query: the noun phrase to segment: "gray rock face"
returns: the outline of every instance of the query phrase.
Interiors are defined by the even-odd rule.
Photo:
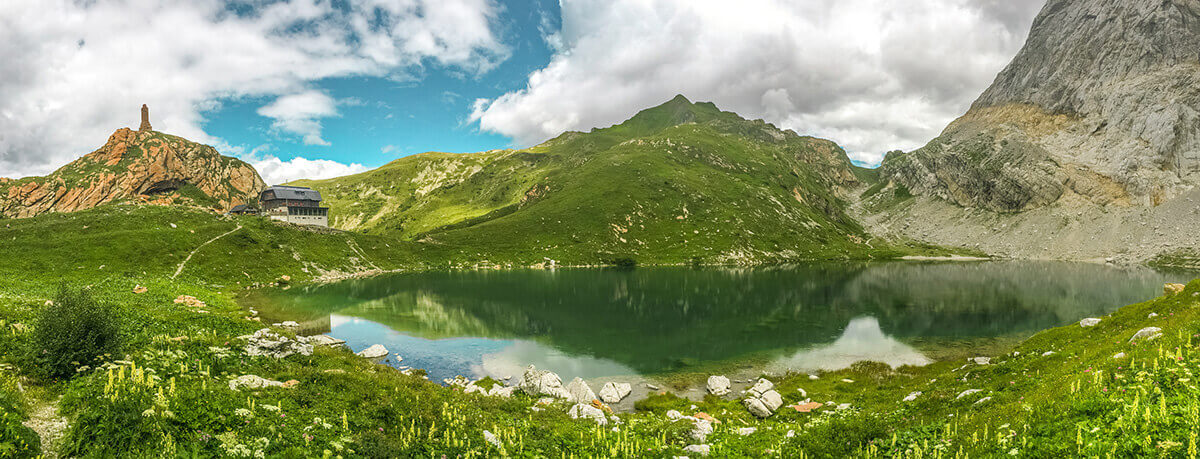
[[[244,350],[248,356],[265,356],[273,358],[284,358],[294,354],[299,354],[307,356],[313,353],[313,345],[304,343],[273,332],[269,329],[265,328],[257,331],[252,335],[241,337],[247,340],[247,344]]]
[[[1157,206],[1200,183],[1200,0],[1049,0],[1036,20],[1024,48],[964,115],[925,147],[907,154],[888,154],[881,176],[902,192],[933,196],[964,206],[1002,212],[1018,212],[1043,207],[1069,196],[1078,196],[1100,206],[1115,205]]]
[[[623,383],[607,382],[602,388],[599,394],[600,399],[604,402],[610,404],[619,402],[631,393],[633,387],[628,383]]]

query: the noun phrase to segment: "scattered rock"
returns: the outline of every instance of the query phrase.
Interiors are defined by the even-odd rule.
[[[905,397],[901,400],[905,402],[909,402],[913,401],[921,395],[922,395],[922,391],[914,391],[909,394]]]
[[[521,390],[527,394],[533,396],[546,395],[557,398],[566,399],[571,398],[571,394],[562,386],[561,378],[553,372],[537,370],[532,364],[526,370],[517,386]]]
[[[736,433],[741,436],[747,436],[752,434],[756,432],[758,428],[752,427],[746,427],[742,428],[736,429]]]
[[[1100,323],[1102,319],[1096,318],[1084,318],[1079,323],[1081,327],[1092,327]]]
[[[231,390],[238,391],[242,388],[253,389],[261,389],[269,387],[284,387],[284,383],[260,377],[256,375],[243,375],[229,381],[229,387]]]
[[[651,384],[647,383],[646,386],[649,390],[655,390],[655,391],[660,389],[660,387],[653,384]]]
[[[856,381],[849,379],[842,379],[841,382],[846,383],[853,383]]]
[[[990,364],[991,358],[989,357],[976,357],[970,360],[976,364],[979,365],[986,365]]]
[[[693,415],[697,418],[708,421],[712,423],[719,423],[721,422],[714,417],[705,412],[698,412]]]
[[[820,379],[818,375],[812,374],[811,374],[807,377],[811,380],[818,380]]]
[[[956,398],[957,399],[961,399],[965,397],[983,391],[980,389],[967,389],[969,390],[965,390],[959,394]]]
[[[1156,339],[1162,336],[1162,329],[1158,327],[1147,327],[1138,331],[1128,342],[1135,342],[1139,340],[1151,340]]]
[[[600,399],[606,403],[617,403],[630,394],[632,389],[631,385],[627,383],[623,383],[607,382],[602,388],[599,394]]]
[[[297,328],[299,327],[299,323],[295,321],[285,321],[280,324],[280,326],[287,328]]]
[[[764,418],[771,416],[783,403],[781,395],[773,389],[773,383],[765,379],[759,379],[757,383],[747,391],[748,398],[744,399],[743,403],[751,413],[757,417]]]
[[[133,293],[138,294],[146,293],[148,290],[148,288],[140,285],[136,285],[133,289]]]
[[[1043,356],[1050,356],[1055,354],[1055,352],[1053,351],[1047,351],[1041,354]]]
[[[485,443],[497,449],[503,449],[502,443],[500,441],[494,434],[487,430],[485,430],[482,432]]]
[[[597,400],[596,395],[586,382],[577,376],[566,386],[566,390],[569,394],[569,399],[577,403],[581,403],[590,404],[593,400]]]
[[[711,451],[710,445],[704,444],[698,444],[696,445],[690,445],[684,448],[684,451],[689,453],[698,454],[702,456],[708,456]]]
[[[675,420],[680,419],[684,417],[681,412],[680,412],[676,410],[668,410],[665,414],[666,417],[671,420]]]
[[[336,346],[344,344],[346,341],[326,335],[312,335],[314,336],[299,337],[299,339],[309,344],[327,346]]]
[[[492,387],[487,393],[487,395],[492,397],[511,398],[516,388],[515,386],[505,386],[497,384]]]
[[[984,397],[975,402],[974,405],[978,405],[986,402],[991,400],[993,398],[989,396],[988,397]]]
[[[1113,359],[1121,359],[1126,357],[1126,354],[1123,352],[1119,352],[1113,356]]]
[[[1156,313],[1149,313],[1147,317],[1148,319],[1152,319],[1158,317],[1158,314]]]
[[[608,420],[602,410],[589,404],[577,403],[569,410],[568,415],[573,419],[577,419],[582,418],[591,419],[599,425],[606,425]]]
[[[708,420],[696,418],[690,418],[694,421],[693,428],[690,432],[690,435],[693,440],[702,443],[706,441],[708,435],[712,434],[713,430],[713,423]]]
[[[282,387],[287,388],[292,388],[297,386],[301,383],[297,380],[292,379],[294,380],[289,380],[284,382],[282,386]]]
[[[716,396],[723,396],[730,393],[730,380],[726,377],[722,375],[722,376],[713,375],[708,378],[707,383],[707,388],[708,392]]]
[[[196,308],[203,308],[207,306],[203,301],[201,301],[194,297],[189,295],[179,295],[174,301],[174,303],[179,304],[183,304],[189,307]]]
[[[370,359],[387,357],[388,351],[383,345],[379,344],[375,344],[363,350],[356,353],[358,356]]]
[[[1182,293],[1185,288],[1185,284],[1173,283],[1166,283],[1164,286],[1164,295],[1170,296],[1175,294]]]
[[[313,349],[312,345],[288,338],[273,332],[269,329],[263,328],[244,338],[248,340],[245,351],[248,356],[265,356],[275,358],[283,358],[295,354],[307,356],[312,354]]]
[[[848,403],[843,403],[838,405],[837,404],[836,410],[840,411],[843,410],[850,409],[852,404]]]
[[[801,395],[801,397],[808,397],[807,391],[806,391],[802,388],[797,388],[797,390]]]
[[[812,411],[823,406],[823,404],[816,402],[806,402],[788,406],[798,412],[807,413]]]

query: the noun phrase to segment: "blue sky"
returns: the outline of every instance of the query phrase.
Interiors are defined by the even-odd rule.
[[[98,147],[117,127],[138,125],[138,107],[149,104],[154,129],[208,144],[251,163],[270,184],[301,178],[326,178],[362,171],[406,155],[429,151],[468,152],[533,145],[564,132],[609,126],[679,94],[804,134],[834,140],[859,164],[876,165],[887,151],[920,148],[969,107],[1022,45],[1042,0],[525,0],[99,0],[87,1],[0,1],[0,117],[0,178],[46,174]]]
[[[400,157],[428,151],[473,152],[507,148],[513,145],[511,137],[492,132],[484,132],[469,122],[473,101],[480,98],[489,99],[524,87],[529,74],[545,66],[554,52],[543,37],[558,30],[560,14],[557,2],[548,0],[507,2],[499,10],[499,34],[511,54],[493,69],[478,75],[468,74],[459,69],[428,62],[411,79],[399,80],[383,77],[330,78],[313,82],[313,86],[341,102],[340,116],[322,119],[322,137],[330,145],[306,145],[301,136],[271,128],[273,120],[256,112],[273,97],[260,97],[223,101],[218,109],[206,113],[205,131],[247,151],[268,153],[285,161],[298,157],[319,158],[345,163],[356,163],[373,168]]]

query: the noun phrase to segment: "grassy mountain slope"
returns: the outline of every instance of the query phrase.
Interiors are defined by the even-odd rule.
[[[891,249],[867,244],[868,234],[844,212],[846,192],[863,184],[859,176],[870,177],[853,167],[842,150],[831,142],[780,130],[760,120],[748,121],[708,103],[693,103],[679,96],[664,104],[641,112],[624,123],[587,133],[569,132],[533,148],[468,154],[430,153],[403,158],[366,173],[326,180],[293,182],[320,190],[331,208],[332,224],[337,228],[389,235],[446,247],[462,259],[539,262],[547,258],[563,263],[584,264],[629,260],[644,262],[738,262],[814,258],[863,257]]]

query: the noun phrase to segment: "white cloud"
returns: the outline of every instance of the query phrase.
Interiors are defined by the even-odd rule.
[[[272,103],[262,107],[256,112],[260,115],[274,119],[273,128],[302,136],[305,145],[331,145],[321,137],[321,125],[320,118],[338,116],[337,106],[338,102],[321,91],[309,90],[304,92],[279,97]]]
[[[713,0],[562,0],[562,29],[555,36],[561,49],[546,67],[531,74],[525,89],[475,103],[470,119],[484,130],[511,136],[521,146],[539,142],[566,130],[584,130],[618,123],[639,110],[664,102],[679,92],[694,100],[709,100],[749,118],[759,117],[805,134],[830,138],[845,146],[853,158],[875,164],[888,149],[913,149],[932,138],[951,120],[962,113],[1019,49],[1042,0],[815,0],[751,0],[736,2]]]
[[[222,144],[203,130],[204,112],[220,106],[220,100],[280,97],[263,110],[275,114],[274,123],[278,130],[301,135],[309,143],[322,144],[319,119],[332,113],[320,104],[306,105],[306,116],[289,116],[273,109],[307,96],[309,102],[323,102],[309,93],[314,81],[332,77],[377,76],[401,80],[417,78],[431,65],[471,74],[488,71],[509,55],[495,32],[499,6],[492,0],[358,0],[351,2],[304,0],[256,2],[253,13],[235,12],[222,0],[44,0],[0,0],[0,151],[0,176],[43,174],[103,144],[108,135],[119,126],[137,126],[139,105],[149,104],[154,128],[206,143]]]
[[[322,179],[338,177],[363,172],[369,169],[357,163],[345,164],[330,160],[319,159],[315,160],[298,157],[285,161],[271,155],[259,155],[254,153],[243,158],[257,170],[268,185],[275,185],[299,179]]]

